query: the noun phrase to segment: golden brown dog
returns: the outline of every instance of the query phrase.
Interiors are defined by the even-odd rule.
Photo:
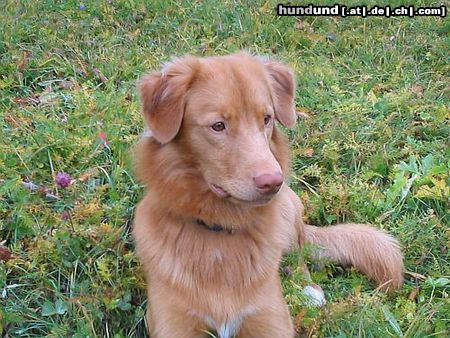
[[[305,225],[302,220],[303,208],[300,200],[284,181],[288,174],[289,154],[287,142],[275,125],[275,120],[288,127],[295,125],[294,97],[295,87],[293,73],[283,64],[240,53],[235,55],[203,58],[189,56],[175,60],[161,71],[144,76],[139,82],[143,114],[151,135],[142,138],[136,150],[138,175],[149,189],[136,211],[134,231],[138,255],[144,267],[148,286],[148,319],[150,335],[154,338],[203,337],[206,330],[214,330],[220,338],[242,337],[275,338],[293,337],[295,333],[282,292],[278,272],[281,255],[307,241],[321,247],[320,257],[326,257],[345,265],[352,265],[365,273],[384,289],[397,289],[402,283],[402,255],[396,241],[385,233],[366,225],[350,224],[321,228]]]

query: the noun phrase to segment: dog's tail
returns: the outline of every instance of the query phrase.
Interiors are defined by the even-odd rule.
[[[329,259],[345,266],[350,265],[364,273],[378,284],[380,289],[387,291],[392,291],[400,288],[403,282],[403,256],[398,242],[391,236],[383,231],[364,224],[343,224],[327,227],[319,227],[306,225],[306,242],[313,244],[319,248],[314,252],[314,259]]]

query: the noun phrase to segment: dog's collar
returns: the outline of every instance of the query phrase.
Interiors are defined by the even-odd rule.
[[[202,226],[207,229],[211,231],[218,232],[226,231],[229,234],[234,234],[236,231],[232,225],[231,229],[225,227],[217,223],[209,224],[200,219],[196,219],[195,222],[197,224]]]

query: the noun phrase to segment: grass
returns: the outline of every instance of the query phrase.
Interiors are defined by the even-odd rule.
[[[448,73],[449,20],[436,17],[395,18],[277,17],[273,14],[276,1],[85,1],[84,6],[74,1],[3,1],[0,17],[0,286],[0,333],[5,337],[144,337],[146,297],[143,277],[135,256],[130,231],[134,207],[143,192],[133,175],[130,149],[143,129],[135,87],[136,79],[146,71],[157,69],[174,54],[216,55],[247,49],[255,53],[273,55],[291,65],[297,76],[297,105],[302,114],[296,129],[288,131],[293,151],[292,187],[303,197],[309,222],[321,225],[350,221],[371,223],[396,235],[404,249],[407,274],[404,288],[390,296],[377,292],[368,280],[357,272],[330,265],[313,272],[313,279],[324,288],[328,303],[321,309],[305,307],[301,289],[303,281],[293,254],[283,260],[283,289],[300,334],[311,337],[446,337],[450,326],[449,280],[450,272],[448,199],[449,195],[449,100]],[[58,187],[53,180],[57,172],[68,172],[74,180],[67,188]],[[440,5],[436,2],[415,1],[415,5]]]

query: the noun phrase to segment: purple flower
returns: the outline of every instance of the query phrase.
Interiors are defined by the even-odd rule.
[[[61,188],[65,188],[69,186],[71,182],[71,176],[68,174],[64,172],[58,172],[55,178],[55,181],[57,185]]]
[[[61,214],[61,219],[65,221],[69,220],[70,218],[70,212],[66,210],[64,210]]]
[[[80,10],[82,10],[86,9],[86,5],[84,4],[80,4],[79,7]]]

